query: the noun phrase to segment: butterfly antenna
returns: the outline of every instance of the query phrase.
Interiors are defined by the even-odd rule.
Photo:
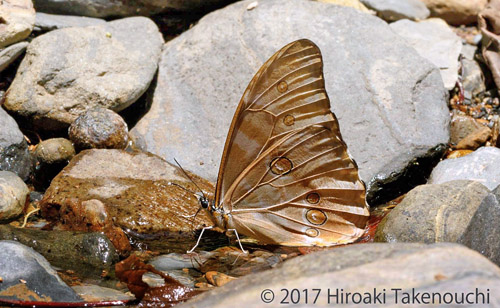
[[[187,178],[197,187],[202,194],[205,199],[206,197],[203,191],[197,184],[189,175],[182,167],[174,157],[174,160],[178,166],[182,171]]]
[[[172,182],[170,182],[167,184],[176,186],[196,196],[197,196],[199,195],[195,192],[191,190],[186,188],[187,187],[183,187],[182,185]]]

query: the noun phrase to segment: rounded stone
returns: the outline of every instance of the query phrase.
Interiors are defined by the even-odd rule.
[[[8,171],[0,171],[0,222],[7,222],[16,218],[21,214],[24,208],[27,198],[29,194],[29,190],[27,186],[20,177],[18,177],[15,173]]]
[[[60,162],[69,161],[76,154],[72,143],[68,139],[62,138],[53,138],[42,141],[36,147],[34,151],[34,155],[39,162],[48,164],[52,164]]]
[[[77,149],[105,148],[110,149],[123,149],[126,147],[128,140],[128,129],[127,125],[121,116],[111,110],[103,108],[96,108],[88,111],[81,115],[73,122],[69,128],[69,137]]]
[[[0,48],[7,46],[20,41],[28,37],[33,29],[33,27],[35,20],[35,11],[31,0],[4,0],[0,2]]]

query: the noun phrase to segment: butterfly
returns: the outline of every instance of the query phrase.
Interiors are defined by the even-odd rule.
[[[322,57],[319,49],[311,40],[301,39],[285,46],[264,63],[248,85],[236,110],[227,136],[219,170],[214,199],[210,200],[204,196],[200,197],[201,208],[208,210],[216,226],[224,230],[235,232],[239,242],[238,233],[257,239],[261,244],[277,244],[287,246],[328,246],[353,242],[363,235],[369,215],[369,210],[365,200],[365,185],[359,178],[357,165],[347,152],[347,147],[341,136],[337,119],[331,111],[329,99],[325,89]],[[199,236],[196,247],[206,227]]]

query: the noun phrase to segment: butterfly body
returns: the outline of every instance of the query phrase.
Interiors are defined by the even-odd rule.
[[[359,178],[356,164],[347,153],[347,147],[341,136],[337,119],[330,109],[330,104],[324,85],[321,54],[318,47],[310,41],[305,39],[288,44],[269,59],[256,74],[247,88],[236,110],[226,141],[220,167],[214,200],[206,201],[204,207],[210,212],[216,226],[225,230],[233,230],[259,240],[262,244],[275,244],[291,246],[327,246],[352,242],[363,234],[369,215],[369,211],[365,201],[365,186]]]

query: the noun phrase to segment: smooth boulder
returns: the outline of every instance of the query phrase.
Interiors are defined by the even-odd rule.
[[[425,243],[444,242],[456,242],[464,233],[469,223],[482,201],[490,192],[484,185],[473,181],[453,181],[442,184],[429,184],[416,187],[407,194],[401,203],[382,219],[376,230],[375,241],[382,242],[421,242]]]
[[[480,182],[491,190],[495,188],[500,182],[500,170],[498,167],[500,164],[500,149],[495,147],[481,147],[472,153],[461,158],[443,160],[434,168],[428,181],[429,184],[438,184],[456,180],[470,180]]]
[[[207,15],[195,26],[165,45],[160,63],[158,80],[151,109],[130,132],[137,144],[171,162],[176,158],[182,158],[184,168],[215,182],[227,132],[236,107],[248,83],[264,62],[283,46],[297,39],[308,38],[317,44],[323,53],[326,88],[334,112],[339,120],[342,135],[359,167],[360,176],[367,184],[370,195],[369,202],[376,203],[396,197],[398,192],[394,195],[380,197],[384,192],[382,183],[389,177],[399,174],[392,182],[402,186],[401,176],[409,174],[404,170],[418,155],[434,155],[441,144],[447,143],[449,138],[449,113],[445,99],[445,91],[438,70],[393,32],[384,21],[351,8],[311,1],[266,0],[251,10],[246,10],[252,1],[242,1]],[[393,160],[400,160],[402,164],[392,165]],[[422,177],[417,173],[410,173],[410,177]]]
[[[162,36],[153,20],[143,17],[132,17],[109,22],[101,25],[89,27],[74,27],[55,30],[34,38],[30,45],[5,98],[4,108],[26,119],[27,123],[38,129],[49,131],[66,129],[82,112],[94,107],[104,107],[117,111],[121,111],[136,101],[148,88],[155,74],[163,41]]]

